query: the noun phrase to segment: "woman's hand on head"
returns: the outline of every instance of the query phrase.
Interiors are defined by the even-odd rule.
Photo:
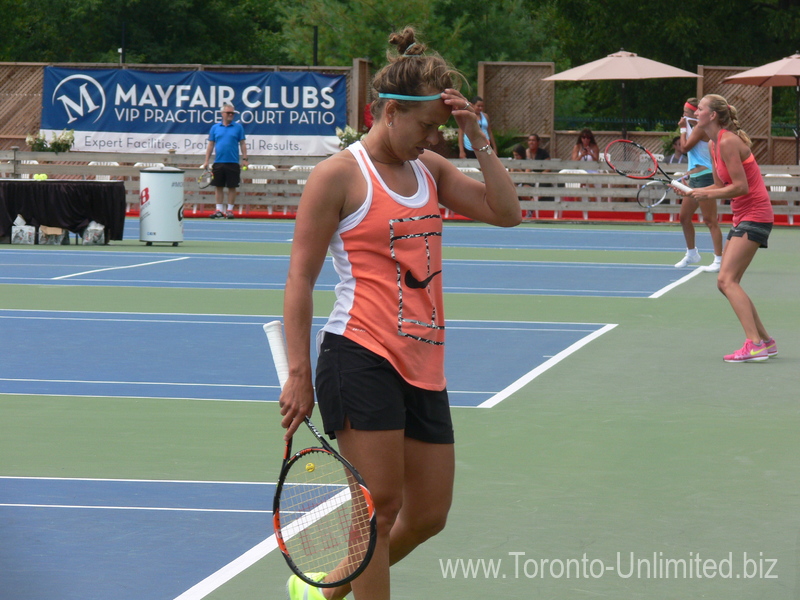
[[[461,93],[454,89],[448,88],[442,94],[442,98],[445,103],[451,107],[452,113],[459,127],[465,132],[469,131],[468,126],[473,123],[477,124],[477,115],[474,107]]]

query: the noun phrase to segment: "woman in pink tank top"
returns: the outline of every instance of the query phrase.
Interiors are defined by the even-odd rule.
[[[733,213],[733,226],[728,235],[717,281],[718,288],[728,299],[745,332],[746,339],[742,349],[723,357],[725,361],[732,363],[762,361],[778,355],[775,341],[766,330],[753,303],[739,283],[759,248],[766,248],[774,219],[770,198],[758,166],[750,149],[751,141],[739,124],[736,110],[722,96],[711,94],[700,100],[696,116],[698,120],[697,126],[703,129],[708,136],[713,165],[714,184],[704,188],[695,189],[684,195],[695,200],[730,199]]]
[[[322,591],[292,576],[287,584],[290,600],[342,599],[351,589],[356,600],[390,600],[389,567],[444,527],[452,498],[454,474],[454,442],[443,364],[445,338],[442,299],[441,248],[442,225],[439,204],[470,219],[508,228],[522,222],[516,187],[479,127],[475,109],[453,85],[459,75],[438,55],[416,40],[414,29],[408,28],[388,39],[397,51],[374,79],[373,126],[361,142],[319,163],[310,174],[299,203],[285,293],[284,314],[290,373],[280,397],[282,424],[289,438],[314,408],[315,395],[326,433],[338,441],[340,451],[361,473],[375,500],[378,532],[375,552],[366,570],[350,584]],[[334,308],[320,338],[316,375],[312,377],[310,346],[314,286],[329,251],[339,278]],[[472,144],[485,182],[468,177],[443,157],[429,150],[439,140],[439,128],[452,116]]]

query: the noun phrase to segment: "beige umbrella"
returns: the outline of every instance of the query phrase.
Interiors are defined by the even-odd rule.
[[[603,58],[562,72],[542,79],[545,81],[576,81],[599,80],[622,80],[622,94],[623,138],[627,135],[626,123],[625,80],[635,80],[661,78],[681,78],[686,77],[699,78],[699,75],[639,56],[637,54],[621,50]]]
[[[793,55],[771,63],[742,72],[724,79],[723,83],[750,85],[765,87],[784,87],[795,86],[797,97],[795,139],[796,137],[796,162],[800,163],[800,52]]]

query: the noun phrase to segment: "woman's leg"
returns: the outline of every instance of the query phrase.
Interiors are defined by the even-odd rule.
[[[390,598],[389,567],[409,554],[414,548],[440,531],[444,526],[451,503],[454,477],[454,450],[452,444],[430,444],[404,437],[403,431],[358,431],[349,428],[336,433],[340,451],[353,463],[364,479],[375,501],[378,524],[378,541],[370,564],[360,576],[350,584],[322,592],[326,598],[340,599],[353,590],[356,599],[381,600]]]
[[[714,255],[718,257],[722,255],[723,247],[723,242],[722,235],[718,220],[717,211],[717,200],[705,200],[700,202],[700,208],[703,219],[709,230],[712,240]]]
[[[391,533],[390,560],[392,565],[405,557],[416,547],[439,532],[444,528],[452,501],[455,464],[453,444],[434,444],[406,438],[405,442],[405,485],[403,493],[403,504]]]
[[[686,247],[689,251],[696,248],[695,229],[692,220],[695,213],[698,207],[698,201],[684,197],[681,202],[681,207],[679,217],[686,243]]]
[[[743,275],[761,244],[749,240],[745,233],[744,237],[731,237],[725,246],[722,263],[717,282],[718,288],[728,299],[745,332],[746,337],[757,344],[761,341],[762,333],[766,333],[751,300],[744,291],[740,284]]]
[[[375,431],[354,430],[348,426],[343,430],[335,432],[340,452],[349,460],[362,476],[373,498],[376,510],[377,540],[373,556],[364,572],[349,585],[323,592],[326,597],[336,599],[343,598],[352,587],[356,600],[390,600],[390,580],[389,576],[391,532],[403,503],[404,471],[404,449],[405,439],[403,430]]]

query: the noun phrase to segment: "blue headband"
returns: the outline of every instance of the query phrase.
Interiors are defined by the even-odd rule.
[[[429,101],[439,99],[441,99],[441,92],[434,95],[424,96],[414,96],[397,94],[385,93],[379,93],[378,96],[379,98],[400,100],[409,101]]]

